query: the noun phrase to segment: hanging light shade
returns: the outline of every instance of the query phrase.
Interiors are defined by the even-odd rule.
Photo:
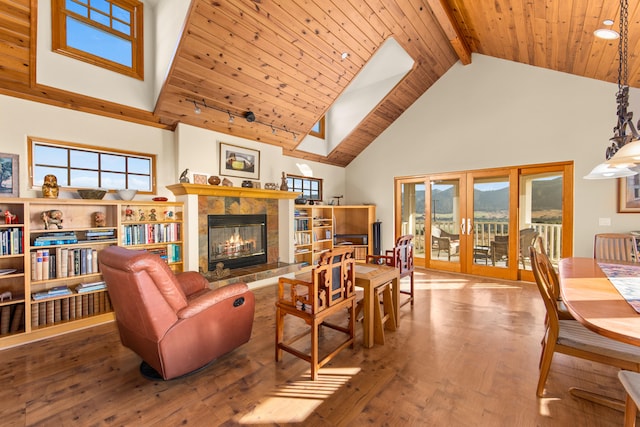
[[[640,141],[636,140],[622,146],[611,159],[608,160],[604,163],[612,167],[625,168],[632,167],[640,163]]]
[[[628,167],[618,167],[610,165],[606,162],[598,165],[587,175],[582,178],[587,179],[606,179],[621,178],[635,175],[639,172],[629,169]]]
[[[614,136],[610,139],[611,143],[606,149],[605,162],[595,167],[584,179],[597,179],[616,178],[635,175],[637,171],[628,169],[640,164],[640,135],[632,121],[633,113],[627,109],[629,104],[628,67],[628,0],[620,0],[620,35],[618,49],[619,56],[618,79],[618,91],[616,95],[617,107],[617,123],[614,129]]]

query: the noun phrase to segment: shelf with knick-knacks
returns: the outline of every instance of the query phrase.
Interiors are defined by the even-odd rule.
[[[172,254],[166,261],[174,271],[182,271],[182,203],[172,202],[42,198],[36,199],[12,198],[0,198],[0,349],[65,332],[114,320],[113,312],[106,287],[101,275],[98,262],[101,250],[110,245],[118,245],[147,250],[165,258],[165,254]],[[127,242],[125,238],[127,232],[134,229],[145,230],[146,242]],[[129,213],[135,209],[135,215]]]
[[[122,204],[119,212],[121,219],[121,231],[120,245],[138,249],[144,249],[156,254],[166,261],[173,271],[178,272],[183,271],[182,255],[183,251],[183,221],[182,202],[131,202],[126,204]]]

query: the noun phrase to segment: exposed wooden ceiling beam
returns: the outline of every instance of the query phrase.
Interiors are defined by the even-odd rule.
[[[427,2],[437,20],[450,42],[453,48],[463,65],[467,65],[471,63],[471,50],[463,37],[461,32],[456,23],[455,18],[445,0],[427,0]]]

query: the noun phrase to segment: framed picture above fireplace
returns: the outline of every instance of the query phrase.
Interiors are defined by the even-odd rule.
[[[259,180],[260,176],[260,151],[220,142],[220,175]]]

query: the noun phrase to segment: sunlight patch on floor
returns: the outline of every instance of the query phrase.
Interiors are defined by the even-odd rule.
[[[549,407],[550,403],[562,400],[558,398],[540,398],[538,399],[539,403],[539,413],[544,416],[551,416],[551,412]]]
[[[417,289],[429,290],[430,289],[462,289],[468,284],[469,280],[457,279],[430,279],[428,280],[415,280],[414,284],[414,288]]]
[[[309,372],[301,379],[278,386],[265,400],[261,402],[249,413],[241,417],[239,421],[240,424],[288,423],[303,422],[322,402],[350,380],[354,376],[359,373],[361,368],[322,368],[319,372],[319,378],[314,381],[310,380]]]

